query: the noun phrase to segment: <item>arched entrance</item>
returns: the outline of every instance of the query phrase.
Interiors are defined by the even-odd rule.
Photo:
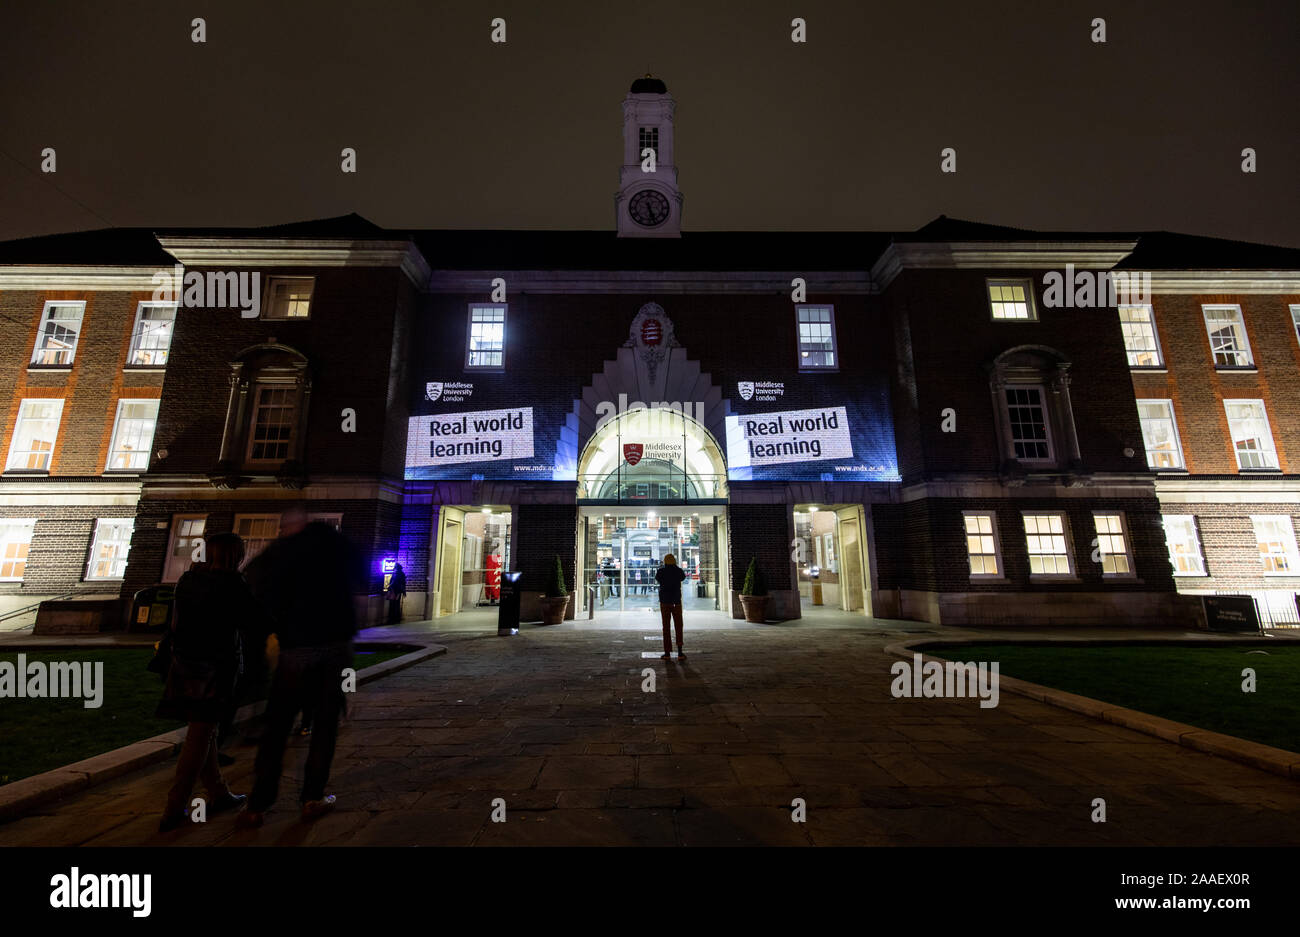
[[[727,537],[727,470],[722,448],[688,406],[642,406],[602,419],[578,458],[577,491],[580,519],[577,553],[584,609],[597,617],[603,612],[658,608],[654,574],[666,553],[673,553],[689,579],[683,589],[683,603],[689,610],[729,612]]]

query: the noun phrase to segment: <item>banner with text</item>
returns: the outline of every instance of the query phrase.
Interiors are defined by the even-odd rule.
[[[515,460],[532,459],[534,455],[533,409],[529,407],[416,416],[409,419],[406,465],[407,478],[438,478],[442,467],[455,465],[457,476],[481,468],[490,469]]]
[[[817,461],[852,459],[853,449],[846,407],[832,407],[727,416],[725,421],[728,465],[731,470]]]

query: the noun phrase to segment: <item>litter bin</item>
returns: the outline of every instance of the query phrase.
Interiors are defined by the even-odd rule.
[[[170,625],[173,617],[175,590],[174,585],[158,584],[138,591],[134,594],[130,622],[130,631],[166,630]]]
[[[502,572],[500,584],[500,597],[498,609],[498,636],[508,636],[517,634],[519,629],[520,613],[520,594],[519,583],[522,573],[514,570],[514,572]]]

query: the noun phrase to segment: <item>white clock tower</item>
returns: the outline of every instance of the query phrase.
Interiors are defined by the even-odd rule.
[[[620,174],[620,189],[615,196],[618,237],[680,237],[680,223],[683,197],[677,187],[677,171],[674,161],[673,121],[675,104],[662,80],[648,76],[634,81],[623,105],[624,158]],[[642,154],[648,149],[653,151],[653,164]],[[645,171],[652,164],[655,171]]]

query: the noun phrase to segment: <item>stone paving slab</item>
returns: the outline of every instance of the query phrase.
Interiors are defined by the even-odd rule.
[[[642,694],[640,646],[613,632],[532,630],[509,639],[470,633],[441,635],[449,652],[364,687],[341,729],[330,790],[340,798],[337,812],[310,825],[299,822],[296,805],[308,739],[291,739],[280,801],[261,830],[236,832],[228,815],[161,836],[155,829],[175,760],[140,768],[0,825],[0,845],[50,844],[125,845],[1017,845],[1300,844],[1300,783],[1023,696],[1005,694],[996,709],[980,709],[975,700],[895,700],[889,694],[890,634],[756,628],[697,632],[689,662],[655,662],[657,693]],[[236,791],[251,787],[252,747],[238,747],[226,777]],[[1108,822],[1091,823],[1091,802],[1106,799]],[[807,823],[791,822],[796,797],[806,803]],[[496,797],[507,804],[504,824],[491,819]]]

